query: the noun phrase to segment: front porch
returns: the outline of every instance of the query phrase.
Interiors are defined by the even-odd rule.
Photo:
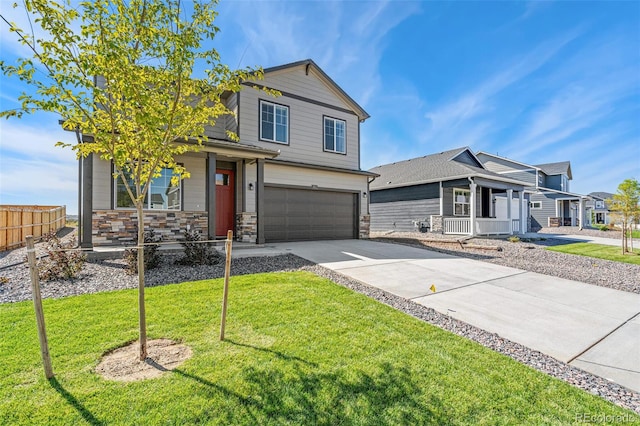
[[[430,220],[430,231],[453,235],[509,235],[527,233],[527,211],[528,202],[525,198],[524,187],[509,183],[480,178],[474,180],[442,182],[440,215],[431,215]]]

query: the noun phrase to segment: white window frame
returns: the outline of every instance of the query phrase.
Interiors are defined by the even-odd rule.
[[[346,133],[347,129],[347,125],[345,120],[335,118],[327,116],[323,116],[323,141],[322,139],[323,147],[323,151],[340,154],[346,154],[347,148],[347,137]],[[333,122],[333,127],[334,131],[333,136],[333,145],[334,149],[328,149],[326,143],[327,134],[326,131],[326,125],[327,121]],[[343,129],[344,149],[343,151],[337,150],[337,123],[342,123]]]
[[[463,217],[470,217],[471,211],[470,207],[471,205],[471,191],[467,189],[453,188],[453,215]],[[456,200],[456,193],[459,192],[466,193],[467,195],[466,199],[470,201],[467,202],[461,202]],[[458,204],[462,205],[462,214],[456,214],[456,205]],[[465,204],[467,207],[467,212],[465,215]]]
[[[289,106],[266,101],[264,100],[259,100],[259,140],[275,143],[287,145],[289,144],[289,125],[290,121]],[[263,136],[263,105],[267,105],[272,106],[274,111],[273,114],[274,118],[272,124],[273,138],[267,138]],[[277,119],[276,119],[278,110],[282,111],[286,111],[286,117],[285,140],[281,141],[277,139]]]
[[[595,202],[595,206],[597,209],[601,209],[605,208],[605,204],[604,201],[596,200]]]
[[[177,199],[178,201],[177,208],[164,208],[160,209],[156,208],[151,208],[151,201],[150,192],[147,192],[145,205],[143,208],[144,210],[163,211],[168,211],[173,212],[178,211],[182,211],[183,183],[183,181],[180,177],[179,182],[177,187],[169,187],[172,188],[176,188],[172,191],[179,190],[179,193]],[[116,210],[135,210],[135,206],[129,207],[122,207],[118,206],[118,186],[122,184],[123,190],[126,191],[120,175],[117,175],[113,180],[113,189],[114,193],[113,200],[113,208]],[[127,192],[126,195],[127,199],[133,203],[130,198]],[[163,170],[170,170],[172,169],[163,168]],[[150,186],[149,191],[152,190]]]
[[[530,204],[530,208],[538,210],[538,209],[542,209],[542,202],[540,201],[531,201]]]

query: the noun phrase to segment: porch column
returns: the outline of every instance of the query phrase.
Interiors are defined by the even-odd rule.
[[[89,154],[88,156],[81,159],[81,172],[82,202],[78,207],[79,209],[79,217],[81,218],[79,231],[80,235],[80,244],[81,248],[92,248],[92,218],[93,202],[92,198],[93,192],[93,158],[94,154]]]
[[[477,185],[475,182],[471,181],[469,186],[470,190],[470,235],[475,237],[476,233],[476,191]]]
[[[215,239],[216,235],[216,159],[216,153],[208,153],[206,165],[206,206],[208,221],[208,233],[209,239]]]
[[[513,190],[511,189],[507,189],[507,217],[509,224],[510,235],[513,235],[512,216],[512,208]]]
[[[265,159],[258,159],[256,167],[257,167],[256,176],[257,174],[256,191],[256,198],[257,228],[257,244],[265,244],[264,225],[264,171]]]
[[[525,213],[526,213],[526,209],[524,207],[524,191],[520,190],[522,191],[519,191],[519,211],[520,229],[520,233],[522,234],[526,233],[526,221],[527,219]]]
[[[584,200],[585,199],[581,198],[579,200],[579,212],[578,216],[579,224],[579,230],[581,230],[583,229],[584,219],[585,214],[584,213]]]

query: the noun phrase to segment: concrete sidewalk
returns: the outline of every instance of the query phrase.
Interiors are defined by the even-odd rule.
[[[577,282],[407,246],[361,240],[278,243],[264,249],[278,253],[292,253],[370,285],[408,299],[551,356],[618,383],[635,391],[640,390],[640,295]],[[437,288],[434,294],[429,288],[433,285]]]
[[[596,237],[584,235],[568,235],[562,234],[540,233],[528,233],[523,236],[530,238],[540,238],[555,239],[566,240],[569,242],[584,242],[621,247],[621,239],[612,238]],[[633,239],[633,246],[640,248],[640,240],[636,239]]]

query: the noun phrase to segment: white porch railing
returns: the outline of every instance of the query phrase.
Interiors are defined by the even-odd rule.
[[[470,234],[470,218],[448,218],[444,217],[443,222],[444,234],[459,234],[466,235]]]
[[[512,229],[513,233],[520,233],[520,220],[518,219],[512,219]]]
[[[506,234],[510,234],[512,225],[509,220],[494,219],[480,218],[476,218],[476,234],[481,235],[489,235]]]

